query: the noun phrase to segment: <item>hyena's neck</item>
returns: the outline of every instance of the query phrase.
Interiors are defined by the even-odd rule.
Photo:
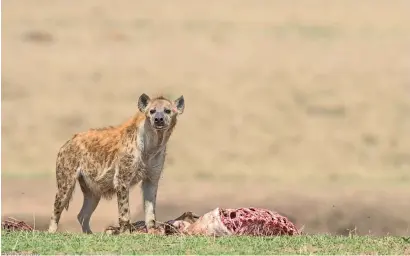
[[[137,133],[136,139],[137,146],[140,151],[143,155],[154,155],[165,149],[167,143],[169,138],[167,131],[158,131],[152,128],[147,119],[145,119],[141,122],[140,122],[136,129]]]

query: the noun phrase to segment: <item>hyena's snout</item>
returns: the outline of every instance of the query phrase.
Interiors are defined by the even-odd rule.
[[[154,118],[153,116],[155,126],[160,127],[165,126],[166,124],[165,120],[165,116],[163,112],[157,112],[156,114],[155,112]]]

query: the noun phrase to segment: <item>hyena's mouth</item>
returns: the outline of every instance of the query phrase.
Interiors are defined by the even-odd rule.
[[[167,129],[168,126],[166,125],[154,125],[154,127],[153,125],[154,129],[159,130],[159,131]]]

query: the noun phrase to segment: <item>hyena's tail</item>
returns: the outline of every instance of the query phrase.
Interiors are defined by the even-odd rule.
[[[76,184],[76,179],[74,179],[74,180],[71,184],[70,186],[69,184],[69,188],[66,195],[65,202],[66,203],[65,206],[66,211],[68,210],[70,202],[72,201],[73,196]]]
[[[57,176],[57,183],[58,191],[56,197],[56,201],[59,201],[60,206],[64,207],[67,211],[68,210],[70,202],[71,202],[75,188],[78,176],[75,172],[75,174],[71,172],[65,171],[60,168],[58,173]]]

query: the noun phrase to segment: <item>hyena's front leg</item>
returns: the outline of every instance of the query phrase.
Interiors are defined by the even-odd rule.
[[[130,233],[130,227],[131,229],[130,220],[129,199],[129,187],[124,186],[121,186],[117,187],[117,196],[118,208],[120,233]]]
[[[150,177],[152,178],[147,178],[142,181],[142,185],[143,201],[145,216],[145,221],[147,229],[150,229],[156,227],[156,218],[155,213],[156,203],[156,199],[158,187],[159,178],[154,178]]]

